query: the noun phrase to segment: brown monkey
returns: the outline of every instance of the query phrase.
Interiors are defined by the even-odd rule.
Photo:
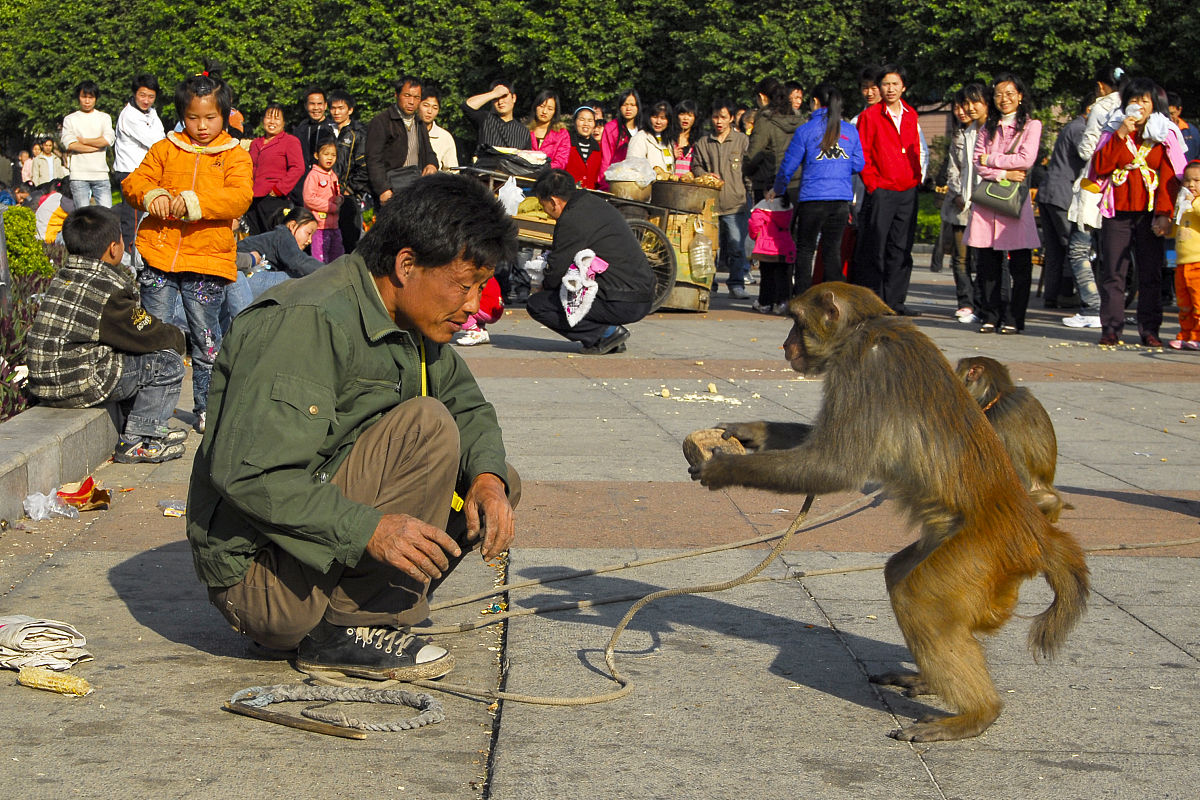
[[[1074,508],[1064,501],[1053,485],[1056,470],[1057,444],[1054,428],[1048,413],[1028,389],[1015,385],[1008,370],[1002,363],[987,357],[970,357],[959,360],[954,372],[965,384],[970,395],[979,404],[1007,450],[1019,478],[1042,513],[1052,522],[1057,522],[1063,508]]]
[[[712,459],[692,468],[692,477],[711,489],[740,485],[788,493],[827,493],[856,489],[869,480],[879,481],[920,530],[918,540],[889,558],[884,576],[896,618],[919,670],[872,677],[875,682],[904,687],[908,694],[937,693],[957,712],[948,717],[922,720],[889,735],[908,741],[952,740],[978,735],[996,719],[1002,709],[977,635],[995,633],[1012,615],[1021,582],[1041,572],[1056,594],[1052,604],[1033,621],[1028,641],[1035,655],[1053,655],[1084,611],[1090,578],[1079,544],[1040,514],[1023,489],[997,435],[935,345],[906,318],[897,316],[868,289],[837,282],[816,285],[788,303],[794,325],[784,344],[786,356],[796,372],[824,375],[823,402],[813,426],[762,422],[721,425],[752,452],[744,456],[716,452]]]

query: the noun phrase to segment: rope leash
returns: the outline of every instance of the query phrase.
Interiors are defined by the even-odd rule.
[[[779,539],[769,554],[751,570],[729,581],[661,590],[645,595],[637,593],[494,614],[490,619],[454,625],[411,629],[413,633],[431,635],[475,630],[522,616],[564,610],[574,610],[636,599],[635,603],[616,626],[605,649],[605,662],[610,678],[619,688],[606,693],[573,697],[538,696],[429,680],[411,681],[409,685],[473,697],[552,706],[579,706],[608,702],[625,697],[634,689],[634,683],[617,669],[615,647],[635,615],[651,602],[668,597],[719,592],[751,583],[770,582],[884,569],[884,563],[794,572],[783,578],[758,577],[782,552],[804,523],[815,497],[808,495],[800,512],[786,530],[730,544],[699,549],[680,554],[620,563],[546,578],[500,585],[484,592],[434,605],[431,611],[462,605],[514,590],[735,549]],[[233,705],[260,709],[273,702],[292,700],[355,701],[409,705],[422,711],[416,718],[395,723],[369,724],[340,713],[304,709],[302,715],[334,729],[317,731],[330,734],[345,728],[381,731],[408,730],[444,720],[443,708],[430,695],[390,690],[401,681],[382,681],[366,686],[346,682],[342,673],[323,670],[307,670],[308,678],[320,685],[296,684],[241,690],[225,707],[243,714]],[[1152,543],[1103,545],[1084,549],[1088,553],[1181,546],[1200,543],[1200,537]],[[873,491],[811,521],[812,526],[873,501],[883,490]],[[288,720],[305,721],[275,713],[270,721],[291,724]],[[407,696],[409,700],[392,699]]]

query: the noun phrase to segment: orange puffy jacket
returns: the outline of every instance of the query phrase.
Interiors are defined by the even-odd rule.
[[[250,157],[234,138],[223,132],[208,146],[195,145],[184,133],[173,132],[152,146],[137,169],[122,182],[123,197],[143,211],[158,195],[183,196],[188,211],[183,219],[163,219],[148,215],[142,221],[136,241],[138,251],[146,264],[167,273],[190,272],[220,277],[231,281],[236,278],[236,243],[231,222],[246,212],[253,198],[253,165]]]

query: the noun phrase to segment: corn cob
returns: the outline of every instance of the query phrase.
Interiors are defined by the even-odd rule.
[[[58,673],[43,667],[27,667],[20,668],[17,679],[19,684],[33,688],[42,689],[68,695],[79,696],[84,696],[92,692],[93,688],[85,679],[75,676]]]

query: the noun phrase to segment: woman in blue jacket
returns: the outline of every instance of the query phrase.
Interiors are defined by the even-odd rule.
[[[808,122],[795,131],[774,181],[773,196],[783,196],[790,180],[798,169],[802,169],[794,226],[797,251],[793,287],[797,295],[812,284],[813,264],[819,236],[822,243],[823,280],[841,279],[841,236],[848,221],[850,203],[853,197],[853,176],[864,168],[864,159],[857,129],[841,119],[843,103],[841,93],[833,84],[826,82],[817,86],[812,95],[812,114]]]

